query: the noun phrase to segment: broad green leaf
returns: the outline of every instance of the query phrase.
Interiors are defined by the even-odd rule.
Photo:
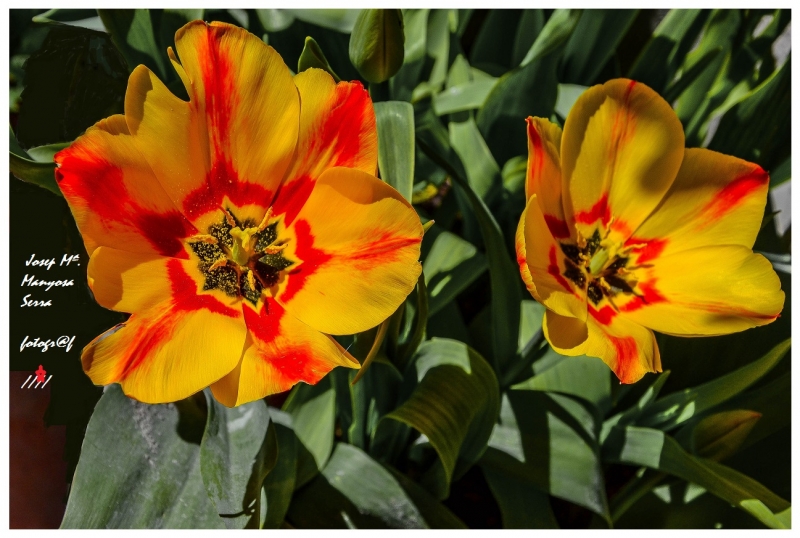
[[[171,66],[168,72],[165,52],[158,47],[151,17],[151,11],[147,9],[98,9],[98,13],[111,37],[126,60],[130,70],[140,64],[144,64],[157,74],[161,80],[166,83],[173,78]]]
[[[342,443],[338,443],[327,465],[316,479],[296,494],[287,517],[295,526],[305,528],[429,528],[433,526],[448,528],[462,527],[461,522],[433,498],[408,480],[401,481],[387,469],[356,447]],[[415,490],[413,496],[406,488]]]
[[[261,24],[267,32],[279,32],[288,28],[294,22],[295,18],[288,10],[282,9],[256,9],[255,12]]]
[[[85,9],[60,9],[51,9],[32,18],[32,22],[45,24],[50,23],[61,24],[80,27],[101,32],[105,32],[105,28],[102,23],[95,10]]]
[[[413,310],[413,317],[409,318],[412,323],[409,328],[408,337],[404,343],[398,348],[397,364],[399,368],[404,369],[409,359],[417,350],[425,335],[425,330],[429,315],[428,298],[428,294],[425,282],[425,276],[422,272],[418,279],[417,286],[411,297],[416,299]],[[409,303],[406,303],[406,311],[410,313]]]
[[[378,133],[379,150],[378,161],[381,178],[401,193],[406,200],[411,201],[414,181],[414,158],[415,154],[414,131],[414,111],[410,103],[399,101],[387,101],[374,104]]]
[[[300,20],[326,28],[347,34],[352,31],[361,10],[359,9],[286,9],[285,11]]]
[[[55,180],[55,165],[52,158],[55,153],[70,144],[56,144],[32,148],[27,152],[21,148],[14,134],[13,129],[10,128],[9,136],[10,146],[10,172],[19,179],[42,187],[59,196],[63,195]]]
[[[432,105],[434,110],[437,115],[442,115],[447,114],[480,108],[484,103],[487,97],[496,83],[498,79],[492,77],[478,80],[473,80],[449,87],[441,92],[433,96],[432,101]]]
[[[492,213],[464,177],[463,168],[449,145],[447,132],[443,128],[435,116],[431,119],[427,117],[424,125],[417,129],[418,145],[425,154],[451,175],[457,186],[463,193],[473,210],[485,245],[490,274],[492,314],[491,318],[493,361],[496,371],[501,372],[505,370],[507,364],[516,356],[520,316],[519,305],[522,298],[518,269],[506,250],[504,237]]]
[[[674,71],[678,66],[674,64],[684,58],[675,59],[677,48],[685,37],[695,35],[693,31],[697,21],[703,22],[704,18],[700,9],[671,9],[656,27],[650,40],[638,56],[628,74],[628,78],[644,83],[661,94],[674,75]]]
[[[558,392],[578,397],[591,403],[600,410],[605,411],[609,409],[611,404],[611,378],[608,367],[598,358],[581,356],[579,357],[567,357],[548,369],[513,387],[517,389]]]
[[[232,408],[227,408],[216,401],[210,393],[206,391],[208,414],[206,428],[202,438],[200,454],[201,472],[209,497],[215,505],[218,513],[227,528],[259,528],[261,521],[261,489],[265,478],[275,465],[277,458],[277,443],[274,428],[270,431],[270,417],[265,402],[260,400]]]
[[[503,528],[508,529],[554,529],[559,528],[551,508],[548,494],[516,475],[505,470],[482,464],[481,468],[494,497],[498,504],[502,514]]]
[[[545,311],[545,307],[538,302],[533,300],[523,300],[521,304],[520,329],[518,345],[520,355],[533,338],[541,338],[541,333],[543,318]]]
[[[534,486],[545,492],[589,509],[606,519],[609,517],[596,441],[591,433],[587,432],[587,418],[591,423],[591,416],[585,410],[579,413],[580,421],[562,405],[566,400],[578,404],[566,396],[557,401],[549,394],[537,391],[509,390],[503,395],[499,423],[495,426],[489,441],[489,447],[481,460],[481,466],[484,470],[490,468],[507,476],[513,476],[523,483]]]
[[[349,56],[352,63],[364,79],[375,84],[383,82],[395,75],[403,64],[404,56],[404,37],[402,12],[398,9],[364,9],[358,15],[350,37]]]
[[[473,119],[469,118],[466,122],[449,122],[450,143],[463,164],[466,171],[468,181],[472,188],[482,199],[486,199],[495,187],[501,182],[500,175],[500,170]]]
[[[580,18],[582,11],[573,9],[556,9],[547,21],[543,28],[518,66],[523,67],[559,49],[567,40],[572,34]]]
[[[321,69],[329,73],[337,84],[341,80],[336,74],[330,66],[327,59],[319,46],[311,36],[306,37],[304,47],[299,58],[297,72],[299,73],[310,68],[316,68]]]
[[[326,463],[333,447],[335,422],[335,391],[329,375],[313,386],[302,383],[296,385],[282,408],[292,416],[292,428],[298,439],[298,467],[296,480],[297,488],[311,480]]]
[[[731,468],[707,459],[693,456],[685,451],[673,438],[658,430],[630,426],[625,428],[615,428],[610,435],[603,452],[605,461],[650,467],[694,483],[726,501],[747,511],[766,525],[780,528],[784,517],[780,515],[790,508],[790,504],[756,481]]]
[[[567,118],[569,112],[574,104],[580,96],[587,88],[586,86],[571,84],[558,84],[558,95],[554,109],[557,114],[563,118]]]
[[[776,346],[760,359],[737,370],[700,386],[678,392],[660,399],[652,405],[648,409],[637,423],[643,426],[656,427],[665,431],[673,428],[685,421],[727,400],[743,391],[757,381],[772,369],[783,357],[791,347],[791,340],[788,339]]]
[[[521,10],[513,9],[497,9],[489,11],[473,43],[470,58],[470,63],[496,76],[501,74],[516,66],[513,62],[515,39],[523,14]]]
[[[508,160],[503,166],[501,173],[504,189],[512,193],[524,192],[527,170],[527,156],[516,156]]]
[[[428,81],[428,84],[433,91],[438,91],[445,82],[448,70],[450,51],[450,37],[449,10],[444,9],[430,10],[427,19],[427,25],[426,44],[427,56],[433,58],[433,64]]]
[[[205,418],[191,400],[170,404],[147,405],[126,397],[118,385],[109,385],[95,408],[87,429],[80,458],[73,479],[61,528],[225,528],[212,502],[208,497],[201,475],[200,464],[200,442]]]
[[[691,440],[692,452],[698,456],[720,462],[739,450],[761,417],[760,413],[747,410],[733,410],[716,413],[701,420],[691,431]]]
[[[515,37],[511,60],[511,66],[517,66],[522,62],[544,27],[545,21],[545,14],[543,9],[529,9],[523,11]]]
[[[404,49],[404,61],[403,65],[394,77],[389,80],[392,98],[398,100],[411,101],[413,91],[419,81],[426,58],[426,40],[429,9],[412,9],[403,11],[405,40]]]
[[[597,82],[597,78],[603,68],[612,56],[630,26],[638,14],[638,10],[612,9],[584,10],[566,45],[562,58],[560,81],[567,83],[591,85]]]
[[[25,71],[25,84],[16,131],[17,138],[23,147],[37,146],[73,140],[96,122],[113,114],[122,112],[129,68],[107,34],[76,27],[59,25],[51,28],[40,49],[33,53],[27,61]]]
[[[770,189],[774,188],[791,179],[791,157],[787,157],[784,161],[770,172]]]
[[[622,426],[631,424],[635,424],[636,420],[646,409],[650,407],[657,397],[669,377],[670,371],[668,370],[655,377],[654,381],[639,399],[636,404],[623,412],[618,413],[605,421],[603,424],[600,436],[601,443],[605,441],[606,437],[614,426]]]
[[[391,419],[407,424],[426,436],[438,454],[444,471],[445,487],[478,460],[484,451],[499,409],[499,400],[497,380],[490,367],[481,356],[458,340],[433,339],[421,345],[415,358],[414,369],[409,374],[416,379],[417,384],[409,398],[398,408],[384,417],[383,421]],[[435,492],[439,498],[447,498],[447,490]]]
[[[292,499],[292,494],[295,489],[298,459],[298,442],[297,437],[291,428],[291,417],[287,414],[270,407],[269,412],[272,418],[271,424],[275,431],[277,446],[277,460],[273,469],[264,480],[263,487],[266,513],[261,528],[272,529],[279,528],[285,517]]]
[[[429,316],[433,315],[450,302],[480,276],[487,268],[486,258],[479,252],[475,246],[456,235],[446,231],[442,231],[437,234],[438,226],[426,233],[426,238],[435,233],[432,245],[423,262],[423,271],[429,295],[429,305],[428,312]]]
[[[718,57],[722,52],[722,47],[718,47],[710,50],[689,68],[685,70],[678,79],[671,82],[663,92],[663,97],[667,102],[672,103],[696,80],[709,68],[710,68]]]

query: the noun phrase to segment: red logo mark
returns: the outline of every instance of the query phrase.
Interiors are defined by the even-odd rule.
[[[45,380],[46,371],[44,370],[42,365],[39,365],[39,369],[35,371],[36,377],[36,381],[39,383],[43,383]]]

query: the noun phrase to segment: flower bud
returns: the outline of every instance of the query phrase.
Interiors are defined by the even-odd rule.
[[[385,81],[395,74],[403,64],[404,54],[404,37],[402,12],[398,9],[364,9],[359,15],[350,37],[349,54],[351,61],[363,78],[372,83],[379,83]]]

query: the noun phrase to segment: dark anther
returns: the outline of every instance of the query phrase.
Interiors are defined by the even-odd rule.
[[[616,273],[620,269],[626,266],[627,262],[628,262],[628,258],[617,258],[614,262],[607,267],[606,272],[612,274]]]
[[[623,292],[635,294],[635,290],[623,279],[618,276],[614,275],[610,275],[605,277],[606,282],[615,289]]]
[[[261,231],[254,234],[257,238],[255,246],[255,251],[260,252],[265,249],[277,239],[277,222],[274,222]]]
[[[285,258],[281,252],[274,254],[266,254],[261,257],[258,261],[271,267],[277,270],[282,270],[287,268],[294,264],[293,262]]]
[[[262,284],[269,288],[278,282],[279,276],[279,270],[274,268],[259,261],[255,263],[255,272]]]
[[[587,291],[587,296],[596,306],[603,297],[603,291],[601,287],[595,282],[593,281],[589,283]]]
[[[580,264],[580,250],[577,246],[569,244],[560,243],[560,247],[565,256],[576,264]]]
[[[206,243],[201,241],[191,242],[190,246],[195,254],[201,259],[201,270],[205,271],[207,267],[216,262],[219,258],[224,257],[224,253],[217,244]]]
[[[596,229],[593,235],[588,241],[586,246],[583,250],[583,254],[588,257],[591,257],[596,251],[599,246],[601,239],[599,230]]]
[[[205,277],[206,277],[203,290],[219,289],[229,296],[234,297],[239,294],[239,277],[236,270],[227,266],[223,266],[210,271],[205,271]]]
[[[221,223],[211,225],[209,229],[209,234],[213,236],[219,243],[231,249],[233,246],[233,239],[229,233],[232,228],[224,217]]]
[[[251,288],[249,280],[247,277],[247,273],[242,275],[241,280],[240,290],[243,297],[255,305],[256,305],[261,295],[262,287],[258,279],[253,279],[253,283],[255,284],[255,288]]]
[[[572,263],[569,259],[565,260],[566,268],[563,275],[569,279],[578,287],[582,289],[586,282],[586,277],[584,272],[578,267]]]

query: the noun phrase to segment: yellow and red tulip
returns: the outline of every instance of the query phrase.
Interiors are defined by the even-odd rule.
[[[231,407],[288,389],[299,381],[314,383],[336,366],[358,367],[358,363],[329,334],[352,334],[375,326],[391,315],[413,288],[421,271],[419,260],[422,226],[413,208],[400,194],[374,176],[377,166],[377,140],[374,112],[368,94],[359,83],[336,82],[323,70],[310,69],[293,77],[279,55],[256,37],[232,25],[195,21],[176,32],[176,54],[170,49],[169,58],[189,93],[189,103],[178,98],[145,66],[136,67],[129,78],[124,113],[102,120],[55,157],[57,181],[72,210],[90,256],[89,282],[97,301],[106,308],[131,313],[129,320],[98,337],[82,351],[83,367],[95,384],[120,383],[126,394],[148,403],[175,401],[210,386],[217,400]]]
[[[566,355],[585,355],[602,358],[624,384],[635,382],[647,372],[661,372],[661,360],[653,331],[680,336],[726,335],[774,321],[783,308],[784,294],[769,260],[751,251],[762,221],[769,183],[768,174],[758,165],[705,149],[685,149],[682,125],[669,104],[646,85],[619,78],[588,89],[577,99],[562,129],[543,118],[528,118],[529,157],[526,184],[527,203],[516,233],[516,251],[522,277],[531,294],[546,307],[542,330],[554,350]]]

